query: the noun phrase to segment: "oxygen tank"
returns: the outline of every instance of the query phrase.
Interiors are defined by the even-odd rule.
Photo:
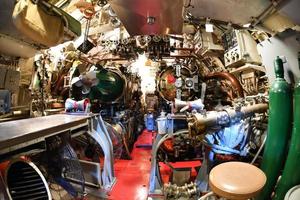
[[[275,186],[281,169],[282,169],[286,156],[287,144],[289,139],[291,127],[292,115],[292,94],[291,89],[289,85],[284,78],[283,61],[278,57],[274,61],[275,72],[276,78],[271,87],[269,93],[269,115],[268,132],[261,168],[267,176],[267,181],[265,186],[261,193],[257,196],[256,200],[269,200]]]
[[[294,94],[294,122],[292,134],[291,143],[288,155],[283,172],[282,176],[276,190],[274,200],[280,200],[284,199],[285,196],[289,189],[296,185],[300,184],[300,172],[299,168],[300,158],[300,80],[299,80],[295,87]],[[300,52],[298,56],[299,64],[299,68],[300,66]]]

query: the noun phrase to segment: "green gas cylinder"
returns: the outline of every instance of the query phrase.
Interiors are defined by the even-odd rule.
[[[276,184],[280,171],[283,167],[284,162],[286,157],[286,152],[288,141],[290,137],[291,126],[292,118],[292,94],[291,89],[289,85],[284,78],[283,62],[278,56],[275,60],[274,65],[276,78],[271,87],[269,93],[269,113],[268,132],[261,168],[267,176],[267,181],[265,186],[261,193],[257,196],[256,200],[269,200],[272,193]]]
[[[283,200],[285,196],[289,189],[296,185],[300,184],[300,149],[300,79],[295,86],[294,95],[294,121],[292,135],[291,140],[291,144],[289,150],[287,159],[284,168],[282,176],[276,190],[274,199],[277,200]],[[299,64],[299,68],[300,66],[300,52],[298,56]]]

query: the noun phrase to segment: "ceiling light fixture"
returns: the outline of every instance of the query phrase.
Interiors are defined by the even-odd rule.
[[[147,19],[147,24],[152,25],[155,23],[156,18],[152,16],[148,16]]]
[[[205,26],[206,32],[214,32],[213,24],[211,23],[209,18],[207,18]]]
[[[248,24],[244,24],[243,27],[245,28],[249,28],[251,25],[251,23],[246,23]]]

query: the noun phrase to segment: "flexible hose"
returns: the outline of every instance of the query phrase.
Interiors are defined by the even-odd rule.
[[[251,162],[251,164],[255,164],[254,163],[261,152],[265,144],[267,136],[266,136],[263,141],[259,149]]]
[[[206,194],[198,199],[199,200],[206,200],[206,198],[213,196],[214,196],[214,193],[212,192],[210,192]]]

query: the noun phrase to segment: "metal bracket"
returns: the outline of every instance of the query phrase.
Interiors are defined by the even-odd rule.
[[[164,135],[157,134],[157,135],[153,144],[153,146],[151,156],[151,169],[150,174],[149,191],[149,195],[159,195],[163,194],[163,184],[159,168],[159,164],[156,158],[157,158],[157,153],[159,149],[159,148],[163,142],[172,137],[177,135],[184,134],[188,133],[188,130],[181,130],[183,131],[179,131],[172,134],[168,134]]]
[[[101,147],[104,153],[104,163],[102,175],[102,181],[104,189],[109,190],[111,189],[114,184],[116,180],[116,178],[114,174],[113,159],[114,161],[113,152],[113,146],[110,137],[103,120],[102,119],[100,115],[98,117],[94,118],[93,119],[91,130],[87,133],[96,140]]]

